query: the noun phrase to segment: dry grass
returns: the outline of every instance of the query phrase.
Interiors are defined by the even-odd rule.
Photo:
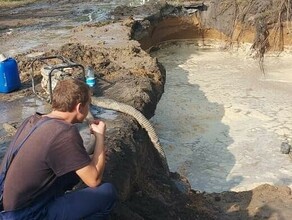
[[[0,0],[0,8],[13,7],[15,7],[20,5],[24,5],[30,3],[38,1],[36,0]]]

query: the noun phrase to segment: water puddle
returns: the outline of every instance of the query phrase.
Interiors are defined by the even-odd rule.
[[[115,120],[117,117],[118,116],[117,111],[106,109],[101,108],[97,106],[92,105],[91,108],[91,112],[94,117],[99,118],[105,119],[108,120]]]
[[[265,75],[261,72],[257,61],[248,57],[240,51],[224,52],[218,47],[209,46],[199,47],[197,43],[186,42],[164,47],[153,54],[165,66],[167,73],[165,91],[156,109],[155,116],[151,119],[164,147],[171,171],[176,171],[188,177],[191,184],[194,189],[207,192],[238,191],[249,190],[263,183],[292,185],[292,162],[289,156],[280,152],[280,144],[286,139],[292,140],[292,95],[291,54],[282,54],[278,56],[266,56],[265,61]]]
[[[7,122],[20,121],[35,113],[35,112],[46,113],[50,111],[50,105],[43,101],[35,97],[25,97],[27,98],[23,98],[10,102],[1,102],[0,105],[0,109],[1,113],[0,118],[0,124]]]

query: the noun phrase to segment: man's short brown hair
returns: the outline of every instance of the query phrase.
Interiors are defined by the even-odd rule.
[[[58,82],[53,92],[52,105],[53,110],[55,110],[65,112],[72,112],[77,104],[80,103],[84,107],[89,100],[90,98],[90,90],[87,84],[84,82],[80,80],[76,79],[67,79]]]

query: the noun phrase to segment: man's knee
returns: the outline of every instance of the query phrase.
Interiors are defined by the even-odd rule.
[[[115,203],[118,197],[117,191],[114,185],[110,183],[104,183],[98,187],[102,187],[103,192],[104,190],[105,195],[109,201],[111,201]]]

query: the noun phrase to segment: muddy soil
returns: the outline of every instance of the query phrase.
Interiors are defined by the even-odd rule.
[[[32,48],[22,48],[23,38],[39,32],[46,31],[45,27],[57,21],[69,19],[77,15],[72,6],[81,2],[75,1],[40,1],[42,2],[15,8],[0,8],[0,27],[1,54],[9,50],[18,62],[21,75],[22,85],[21,89],[7,94],[0,94],[1,103],[8,103],[34,95],[32,91],[30,78],[31,62],[35,55],[41,54],[45,56],[60,54],[72,60],[85,66],[93,66],[97,74],[99,87],[93,92],[97,96],[104,96],[131,105],[144,113],[149,119],[154,113],[156,105],[162,95],[165,78],[165,71],[155,58],[151,58],[140,46],[139,42],[130,39],[134,17],[123,18],[119,21],[112,21],[104,23],[92,23],[72,28],[66,33],[64,38],[54,37],[47,38],[44,42]],[[130,117],[124,114],[119,114],[118,119],[113,122],[109,120],[109,130],[106,144],[110,146],[110,161],[104,177],[115,183],[119,191],[120,202],[110,219],[269,219],[290,219],[292,212],[290,208],[292,204],[291,189],[286,186],[279,186],[263,185],[249,191],[243,192],[203,193],[189,188],[188,181],[183,177],[173,172],[168,178],[161,169],[157,154],[153,149],[145,131]],[[1,146],[7,145],[11,139],[11,133],[1,131]],[[149,12],[154,13],[159,12],[158,6],[153,4]],[[25,32],[9,31],[9,29],[25,28]],[[22,119],[16,118],[12,125],[17,127]],[[82,1],[81,12],[86,4]],[[94,0],[87,3],[94,4]],[[39,83],[40,77],[35,80]]]

